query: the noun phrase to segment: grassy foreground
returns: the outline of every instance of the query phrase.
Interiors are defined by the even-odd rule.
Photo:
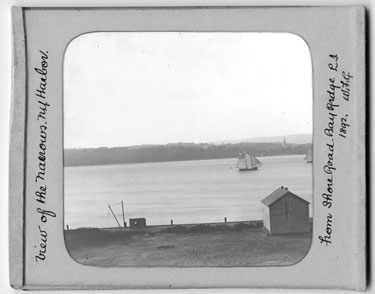
[[[138,266],[142,267],[153,266],[195,267],[200,266],[257,266],[290,265],[297,263],[307,254],[311,241],[311,233],[302,234],[271,236],[264,232],[258,224],[239,223],[230,225],[225,224],[213,226],[208,225],[172,226],[161,229],[151,227],[144,230],[135,230],[81,229],[65,231],[65,238],[67,249],[73,259],[82,264],[107,267],[118,266]]]

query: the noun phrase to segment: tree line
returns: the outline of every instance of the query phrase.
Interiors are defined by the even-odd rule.
[[[312,144],[288,144],[284,147],[282,143],[245,143],[216,145],[212,144],[197,144],[192,143],[188,144],[173,144],[135,147],[115,147],[109,148],[105,147],[95,148],[69,149],[64,149],[64,166],[71,166],[105,165],[116,164],[125,164],[155,162],[195,160],[213,159],[232,158],[237,157],[239,153],[244,151],[252,154],[258,157],[265,156],[301,154],[306,154],[308,150],[312,148]]]

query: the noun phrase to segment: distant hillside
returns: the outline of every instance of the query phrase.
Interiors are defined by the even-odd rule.
[[[281,136],[269,137],[259,137],[242,139],[232,140],[226,140],[211,142],[216,145],[225,144],[235,144],[243,142],[254,143],[271,143],[283,142],[283,141],[285,137],[286,142],[292,144],[307,144],[312,143],[312,134],[296,134],[292,135]]]
[[[146,145],[126,147],[100,148],[68,149],[64,149],[64,166],[71,166],[99,165],[137,163],[175,161],[212,159],[229,158],[233,158],[238,156],[239,152],[245,151],[256,156],[289,155],[287,154],[306,154],[311,147],[311,144],[288,144],[285,148],[282,143],[251,143],[223,144],[219,145],[211,144],[179,143],[174,144],[160,145]]]

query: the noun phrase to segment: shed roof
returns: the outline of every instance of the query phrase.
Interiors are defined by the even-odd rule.
[[[269,195],[262,200],[261,201],[264,205],[269,206],[284,196],[284,195],[289,194],[294,196],[310,204],[308,201],[300,197],[288,190],[288,188],[286,187],[281,186],[281,187],[277,189]]]

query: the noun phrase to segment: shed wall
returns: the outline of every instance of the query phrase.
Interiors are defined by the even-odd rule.
[[[283,197],[269,206],[270,231],[271,234],[296,233],[310,232],[309,215],[309,204],[301,199],[297,197],[288,194]]]

